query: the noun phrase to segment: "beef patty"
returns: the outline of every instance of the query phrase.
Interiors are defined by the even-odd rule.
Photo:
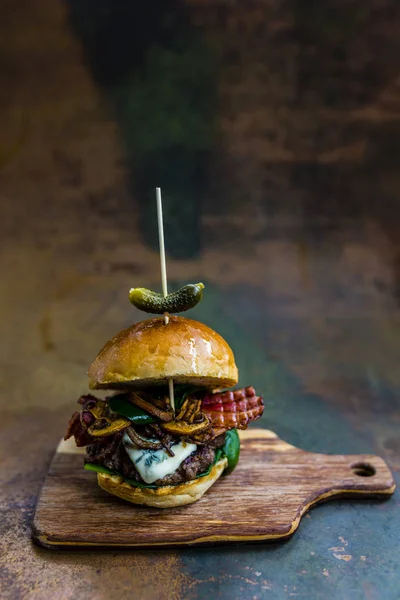
[[[86,447],[87,455],[87,462],[97,464],[105,467],[117,472],[128,479],[144,483],[134,465],[131,461],[122,442],[122,434],[117,434],[111,438],[107,438],[108,442],[96,442]],[[214,461],[215,457],[215,449],[220,447],[224,444],[225,434],[223,434],[207,445],[198,446],[196,450],[185,459],[174,473],[168,475],[161,479],[155,481],[154,485],[159,486],[183,483],[194,479],[199,475],[207,470]]]

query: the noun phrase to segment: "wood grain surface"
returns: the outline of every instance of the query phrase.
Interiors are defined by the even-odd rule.
[[[142,547],[273,540],[287,538],[295,532],[302,516],[313,505],[337,496],[347,497],[368,496],[386,497],[393,493],[395,486],[390,470],[381,458],[368,455],[327,455],[310,453],[296,448],[278,438],[272,431],[258,429],[241,432],[242,446],[241,457],[238,467],[231,476],[221,478],[200,501],[192,505],[166,510],[135,506],[108,494],[98,487],[95,474],[82,469],[82,450],[62,441],[53,460],[38,503],[33,523],[33,538],[43,546],[137,546]]]

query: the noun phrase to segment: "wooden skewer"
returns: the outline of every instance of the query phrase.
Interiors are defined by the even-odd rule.
[[[164,233],[163,224],[163,218],[162,205],[161,190],[158,186],[156,189],[157,211],[158,230],[159,238],[160,263],[161,267],[161,279],[163,296],[166,297],[168,293],[167,286],[166,260],[165,255]],[[175,413],[174,391],[173,378],[168,379],[169,389],[169,394],[171,406]],[[168,313],[164,313],[164,323],[166,326],[169,322],[169,317]]]
[[[157,211],[159,241],[160,262],[161,266],[161,276],[162,290],[164,298],[168,295],[167,285],[166,262],[165,253],[164,237],[163,222],[162,201],[161,194],[161,189],[156,187]],[[169,318],[167,314],[165,314],[164,317],[165,324],[168,324]]]

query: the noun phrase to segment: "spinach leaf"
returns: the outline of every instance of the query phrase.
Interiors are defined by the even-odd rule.
[[[138,425],[143,425],[155,422],[155,419],[145,411],[132,403],[129,399],[129,394],[122,393],[108,398],[108,405],[112,411],[127,418],[134,423]]]
[[[102,473],[110,474],[112,475],[116,475],[116,473],[107,468],[103,466],[91,463],[85,463],[84,468],[85,469],[91,471]]]

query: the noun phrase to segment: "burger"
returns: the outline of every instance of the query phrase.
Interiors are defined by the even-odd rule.
[[[257,396],[253,387],[230,389],[238,383],[238,372],[232,350],[220,335],[202,323],[178,316],[170,316],[167,326],[163,317],[150,318],[121,331],[107,342],[88,370],[89,386],[92,390],[110,390],[112,394],[100,399],[91,394],[79,397],[80,410],[72,414],[65,439],[74,436],[77,446],[86,446],[84,468],[96,472],[98,485],[108,492],[135,504],[164,508],[177,507],[195,502],[223,475],[228,475],[233,471],[239,459],[240,443],[237,429],[246,429],[250,422],[261,417],[264,409],[262,398]],[[171,379],[174,383],[171,395]]]

